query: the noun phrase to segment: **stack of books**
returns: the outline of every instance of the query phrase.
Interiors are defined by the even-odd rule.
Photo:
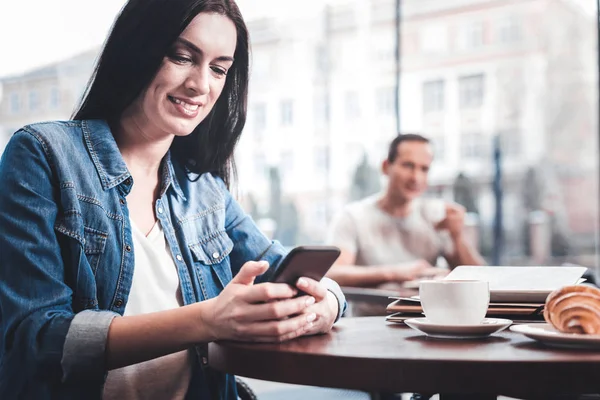
[[[554,290],[566,285],[581,283],[581,278],[587,268],[579,266],[551,267],[541,267],[459,266],[443,279],[450,280],[484,280],[489,282],[490,288],[490,303],[486,317],[511,319],[516,323],[544,322],[543,313],[546,297]],[[386,308],[388,315],[385,320],[392,322],[401,322],[406,319],[423,317],[423,310],[418,296],[411,297],[389,297],[392,301]]]

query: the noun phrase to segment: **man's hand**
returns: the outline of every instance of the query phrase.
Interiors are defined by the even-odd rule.
[[[438,223],[435,228],[439,230],[448,230],[453,240],[460,238],[463,232],[464,225],[465,209],[464,207],[458,204],[454,203],[446,203],[446,215],[445,219]]]
[[[411,281],[419,279],[441,277],[445,276],[449,271],[432,266],[428,261],[421,259],[409,263],[405,263],[392,267],[392,281],[400,282]]]

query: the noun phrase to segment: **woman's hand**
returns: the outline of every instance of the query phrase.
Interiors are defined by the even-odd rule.
[[[317,319],[326,317],[326,321],[318,321],[319,327],[330,319],[322,305],[316,306],[314,296],[302,296],[294,298],[298,291],[287,284],[264,283],[253,285],[255,278],[265,272],[268,268],[268,262],[246,262],[238,273],[217,297],[206,301],[210,305],[207,312],[201,315],[202,322],[211,334],[212,340],[230,339],[237,340],[263,342],[282,342],[314,331]],[[318,289],[319,302],[327,295]],[[307,293],[313,294],[315,290],[311,288],[303,289]]]
[[[315,303],[305,308],[302,312],[305,316],[315,315],[316,317],[312,324],[303,334],[306,335],[329,332],[334,324],[339,308],[337,298],[319,282],[309,278],[303,277],[298,280],[297,285],[298,289],[315,299]]]

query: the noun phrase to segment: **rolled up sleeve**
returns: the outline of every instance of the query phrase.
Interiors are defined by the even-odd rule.
[[[119,314],[108,311],[98,311],[86,310],[75,315],[70,326],[65,339],[61,363],[63,372],[63,382],[79,376],[83,373],[86,375],[102,375],[106,370],[106,363],[105,354],[108,332],[111,322]]]

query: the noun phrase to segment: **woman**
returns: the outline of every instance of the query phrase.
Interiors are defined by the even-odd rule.
[[[284,248],[263,236],[230,195],[228,187],[233,151],[245,122],[248,79],[248,32],[233,0],[129,0],[116,20],[84,99],[73,121],[35,124],[19,129],[7,146],[0,165],[0,232],[0,304],[1,310],[0,399],[27,398],[235,398],[234,379],[207,368],[206,344],[214,340],[281,341],[327,331],[342,313],[345,301],[334,281],[317,282],[304,277],[296,284],[307,296],[294,297],[298,289],[282,284],[252,282],[266,279],[285,254]]]

